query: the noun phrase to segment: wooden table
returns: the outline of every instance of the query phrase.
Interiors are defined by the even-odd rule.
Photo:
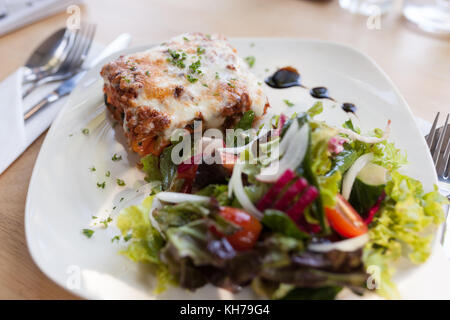
[[[230,37],[293,37],[329,40],[350,45],[368,54],[386,71],[406,98],[415,114],[431,121],[436,111],[450,111],[450,41],[443,39],[432,38],[408,28],[397,10],[381,19],[381,29],[370,29],[366,26],[367,18],[350,14],[339,7],[337,1],[327,2],[292,0],[228,0],[224,1],[202,0],[183,1],[179,0],[90,0],[82,9],[82,21],[96,22],[98,26],[96,42],[107,43],[123,32],[129,32],[133,37],[133,45],[141,45],[158,42],[175,35],[189,31],[218,32]],[[43,134],[0,177],[0,299],[71,299],[75,297],[49,280],[34,264],[27,249],[24,232],[24,208],[28,186],[34,163],[46,134]],[[0,38],[0,80],[22,65],[38,43],[55,30],[65,25],[67,14],[62,13]]]

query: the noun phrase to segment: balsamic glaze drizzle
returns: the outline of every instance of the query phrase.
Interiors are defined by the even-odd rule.
[[[288,66],[279,69],[272,75],[265,79],[265,83],[271,87],[278,89],[282,89],[297,86],[304,87],[300,81],[301,78],[299,72],[293,67]],[[329,99],[335,101],[332,97],[329,96],[329,90],[325,87],[315,87],[310,90],[310,95],[315,98],[322,99]],[[357,109],[354,103],[343,103],[341,107],[343,111],[348,112],[355,113]]]
[[[275,72],[272,76],[268,77],[265,81],[266,84],[273,88],[281,89],[296,86],[302,87],[300,80],[300,75],[296,69],[288,66],[280,69]]]

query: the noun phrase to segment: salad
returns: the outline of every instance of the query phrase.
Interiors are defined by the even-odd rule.
[[[384,130],[378,129],[365,134],[349,120],[340,127],[334,127],[314,118],[324,110],[320,101],[307,111],[290,116],[278,115],[254,129],[256,123],[253,111],[246,112],[236,126],[239,134],[228,140],[203,137],[186,148],[182,139],[175,140],[158,156],[148,155],[140,161],[151,191],[142,203],[125,208],[117,218],[117,226],[126,242],[126,249],[121,252],[134,261],[148,263],[158,278],[157,293],[173,285],[193,291],[208,284],[236,292],[248,286],[258,295],[270,299],[333,299],[344,287],[360,295],[372,290],[386,298],[399,298],[393,279],[396,261],[404,255],[413,263],[424,263],[430,254],[433,230],[444,220],[442,205],[448,201],[436,190],[426,193],[419,181],[400,173],[399,169],[407,162],[406,155],[388,141],[390,122]],[[174,152],[181,158],[181,162],[174,161]]]

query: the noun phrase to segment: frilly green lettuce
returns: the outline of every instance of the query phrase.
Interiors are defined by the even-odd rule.
[[[158,278],[158,284],[155,290],[157,292],[163,291],[168,283],[173,282],[172,277],[168,271],[166,266],[162,263],[159,257],[159,253],[165,243],[161,235],[152,225],[149,218],[149,214],[152,204],[154,196],[150,196],[145,199],[142,204],[128,207],[124,209],[118,217],[117,221],[117,225],[123,237],[129,239],[127,248],[120,252],[135,262],[143,262],[152,264]]]
[[[449,202],[436,190],[425,194],[421,182],[394,171],[391,175],[391,179],[385,189],[387,199],[372,223],[369,231],[370,241],[366,246],[364,252],[365,266],[377,266],[380,271],[381,279],[378,293],[387,298],[399,298],[398,292],[391,279],[394,273],[393,263],[401,256],[407,256],[411,262],[418,264],[426,261],[431,252],[432,236],[429,231],[428,227],[442,223],[444,219],[444,213],[442,205]]]

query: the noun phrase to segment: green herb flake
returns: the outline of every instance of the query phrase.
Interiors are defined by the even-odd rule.
[[[205,53],[205,49],[201,47],[197,47],[197,54],[200,55]]]
[[[91,238],[93,236],[94,232],[93,230],[89,229],[83,229],[82,232],[87,238]]]
[[[116,152],[112,157],[112,161],[118,161],[122,160],[122,156],[121,155],[117,155]]]
[[[117,184],[120,186],[125,186],[126,185],[124,181],[123,180],[118,178],[119,179],[116,179]]]
[[[195,61],[197,62],[192,63],[189,67],[190,70],[193,74],[198,73],[196,74],[200,74],[203,72],[199,69],[201,65],[201,64],[200,60]]]
[[[256,59],[254,56],[249,56],[245,57],[245,60],[251,69],[254,66]]]
[[[120,202],[122,202],[124,199],[122,196],[119,201]]]
[[[92,172],[95,172],[96,170],[95,166],[92,167],[88,169]]]
[[[295,106],[293,105],[295,104],[290,101],[286,99],[283,100],[285,104],[289,107]]]
[[[105,182],[99,183],[98,181],[97,183],[97,187],[100,188],[104,189],[106,184]]]
[[[99,222],[104,225],[105,228],[107,228],[109,223],[113,221],[111,217],[109,217],[105,219]]]
[[[190,75],[186,75],[187,79],[190,83],[194,83],[198,81],[198,79],[193,77]]]
[[[111,174],[110,171],[107,171],[105,174],[106,177],[110,177]]]
[[[146,76],[150,77],[150,73],[151,72],[147,71],[145,73]]]
[[[85,135],[89,135],[89,129],[85,128],[83,130],[82,128],[82,133]]]
[[[123,241],[127,242],[132,238],[132,234],[128,234],[122,238],[125,240]]]
[[[186,37],[184,35],[183,39],[188,42],[191,41]]]
[[[111,239],[112,244],[115,240],[116,241],[118,242],[120,240],[120,236],[117,235],[115,236]]]
[[[205,87],[208,88],[208,85],[205,83],[204,83],[201,85]]]

